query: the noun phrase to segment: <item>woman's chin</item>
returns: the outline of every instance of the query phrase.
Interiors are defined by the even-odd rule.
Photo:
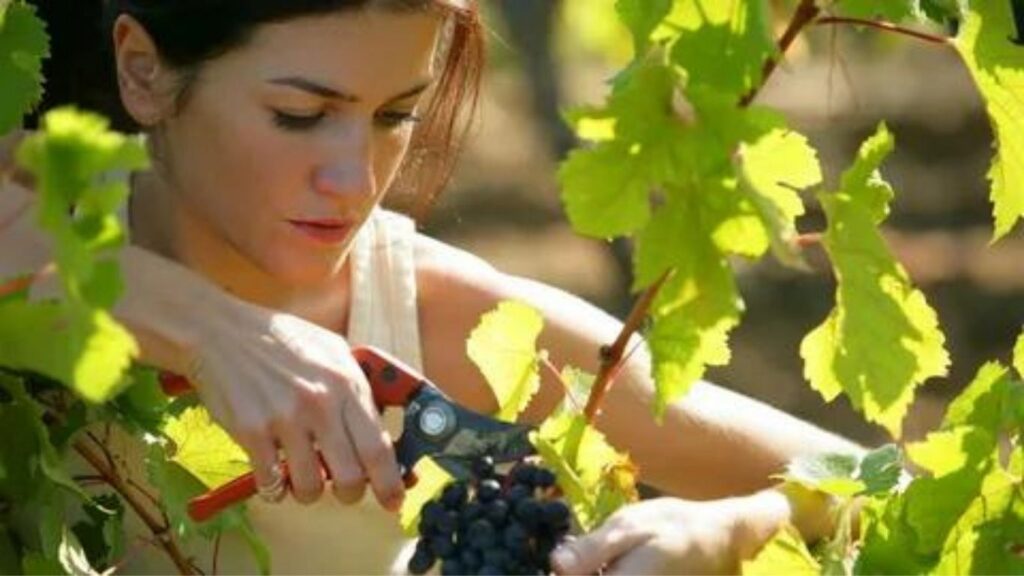
[[[337,278],[342,272],[344,268],[344,260],[331,262],[301,263],[294,261],[274,267],[273,276],[283,283],[295,287],[318,286]]]

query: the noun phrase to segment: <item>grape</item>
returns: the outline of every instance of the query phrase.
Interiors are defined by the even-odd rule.
[[[572,524],[571,510],[566,503],[554,497],[556,479],[553,472],[530,462],[518,462],[507,475],[497,472],[493,459],[485,457],[471,462],[472,478],[469,482],[458,481],[446,486],[441,495],[423,506],[419,526],[420,539],[408,564],[408,572],[418,575],[426,573],[440,560],[440,574],[550,574],[549,554],[568,534]]]

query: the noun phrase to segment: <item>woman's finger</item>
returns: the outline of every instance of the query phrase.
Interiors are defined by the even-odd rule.
[[[321,455],[329,473],[332,490],[336,498],[344,504],[353,504],[360,501],[364,497],[367,479],[343,424],[339,421],[329,430],[318,434],[317,439]]]
[[[269,434],[246,430],[242,430],[237,436],[240,445],[248,454],[257,485],[257,490],[260,497],[269,502],[277,502],[283,499],[287,491],[287,482],[280,464],[277,447]]]
[[[591,533],[560,545],[551,555],[552,569],[558,574],[595,574],[604,566],[634,548],[642,544],[652,536],[644,531],[631,529],[628,522],[619,521],[614,516],[600,528]]]
[[[390,437],[384,428],[371,396],[368,392],[349,398],[343,407],[343,419],[360,463],[367,476],[378,502],[387,510],[395,511],[399,509],[404,498],[404,488]]]
[[[322,495],[324,486],[324,473],[314,448],[312,434],[304,428],[292,423],[292,425],[282,429],[278,433],[288,466],[292,494],[296,501],[307,504],[316,501]]]

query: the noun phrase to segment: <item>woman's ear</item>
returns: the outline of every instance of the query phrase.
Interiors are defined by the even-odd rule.
[[[114,53],[121,100],[127,112],[143,127],[151,127],[160,122],[172,108],[173,93],[171,89],[170,72],[163,64],[156,46],[146,29],[134,18],[123,13],[116,20],[113,27]]]

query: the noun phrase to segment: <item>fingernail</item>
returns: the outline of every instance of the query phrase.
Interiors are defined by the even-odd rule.
[[[400,510],[404,501],[404,493],[399,493],[392,496],[388,499],[387,504],[388,509],[393,512],[396,512]]]
[[[569,573],[573,572],[576,563],[577,557],[575,553],[571,548],[565,547],[558,547],[552,554],[552,561],[560,573]]]

